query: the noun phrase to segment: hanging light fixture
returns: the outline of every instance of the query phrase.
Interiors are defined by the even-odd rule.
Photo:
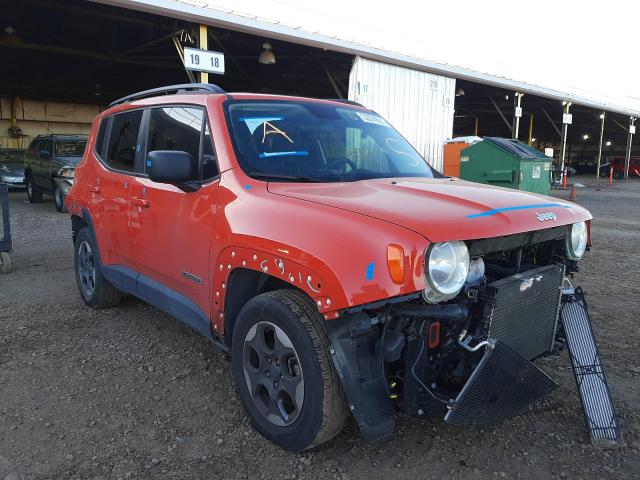
[[[455,94],[456,97],[464,96],[465,95],[465,91],[461,88],[458,88]]]
[[[274,53],[273,53],[271,44],[266,41],[263,45],[263,49],[259,56],[258,61],[261,64],[276,64],[276,59]]]

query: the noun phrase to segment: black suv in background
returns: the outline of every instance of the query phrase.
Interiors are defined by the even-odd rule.
[[[87,141],[87,135],[68,135],[53,134],[49,135],[40,135],[33,140],[27,150],[25,160],[25,175],[27,195],[30,202],[35,203],[41,202],[43,193],[54,196],[56,209],[60,212],[66,211],[64,200],[73,183],[75,166],[80,162],[83,156]]]

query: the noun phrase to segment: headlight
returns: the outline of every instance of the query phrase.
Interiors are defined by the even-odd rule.
[[[70,179],[74,177],[74,168],[68,167],[64,167],[59,170],[58,175],[59,177],[66,178]]]
[[[468,275],[469,269],[469,253],[466,244],[461,241],[451,241],[438,243],[431,245],[426,254],[425,271],[427,287],[423,293],[426,300],[432,303],[436,303],[450,299],[456,296],[464,285]]]
[[[7,173],[11,173],[11,170],[5,165],[0,165],[0,171],[3,172]]]
[[[587,227],[586,222],[583,221],[572,225],[569,232],[567,233],[566,242],[567,257],[573,260],[578,260],[584,255],[587,244]]]

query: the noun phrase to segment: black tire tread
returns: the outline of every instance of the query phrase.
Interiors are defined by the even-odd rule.
[[[325,329],[323,325],[323,318],[310,298],[303,292],[291,289],[284,289],[263,293],[262,297],[269,297],[286,305],[299,320],[307,332],[313,343],[321,369],[323,381],[323,416],[321,426],[313,441],[302,449],[307,450],[329,441],[341,431],[348,415],[342,384],[332,362],[329,349],[330,343]]]
[[[124,296],[122,292],[109,283],[102,273],[100,262],[97,255],[94,260],[96,263],[96,289],[94,293],[94,298],[89,301],[85,300],[87,305],[94,309],[108,308],[117,306],[121,301]],[[93,235],[89,227],[83,227],[78,233],[76,239],[76,244],[80,243],[84,240],[88,240],[95,256],[98,251],[97,246],[94,240]],[[74,252],[74,269],[77,269],[77,256]]]
[[[30,203],[41,203],[43,200],[43,194],[41,190],[37,186],[33,180],[33,177],[30,173],[26,180],[31,184],[31,189],[32,193],[30,197],[27,192],[28,199]]]

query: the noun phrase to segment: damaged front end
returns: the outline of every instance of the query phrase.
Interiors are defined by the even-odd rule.
[[[365,439],[376,440],[389,436],[395,430],[394,413],[399,410],[410,416],[443,416],[448,423],[460,425],[494,423],[513,416],[529,403],[547,394],[556,387],[555,382],[531,361],[562,346],[558,321],[564,276],[576,270],[576,262],[565,255],[565,240],[570,228],[562,226],[540,231],[466,242],[471,260],[482,267],[469,272],[464,286],[451,300],[429,304],[429,296],[423,293],[344,311],[339,319],[326,322],[333,360],[344,387],[348,403]]]

